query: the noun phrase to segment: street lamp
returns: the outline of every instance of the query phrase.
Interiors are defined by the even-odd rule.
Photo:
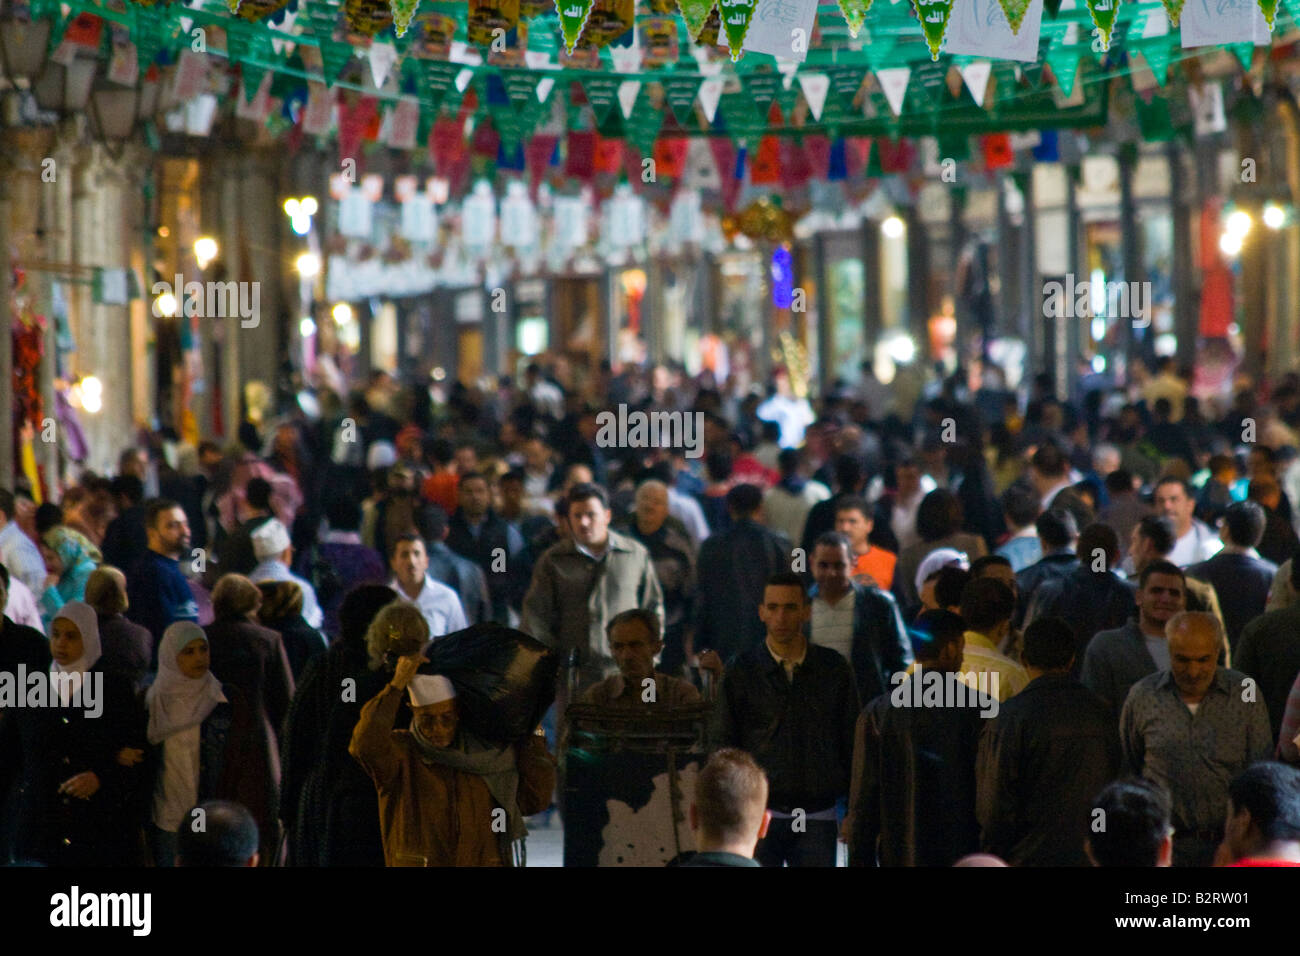
[[[301,199],[293,198],[286,200],[283,207],[285,212],[290,218],[293,231],[300,236],[306,236],[311,228],[311,220],[318,210],[318,205],[316,199],[310,195]]]
[[[304,252],[296,258],[295,266],[300,276],[305,279],[311,279],[318,275],[320,271],[320,260],[319,256],[311,252]]]
[[[1271,201],[1265,205],[1262,214],[1262,218],[1266,227],[1274,231],[1280,230],[1284,226],[1286,219],[1286,211],[1280,204]]]
[[[218,245],[215,239],[209,236],[204,236],[195,240],[194,251],[199,270],[204,270],[218,256]]]
[[[904,221],[899,217],[895,215],[891,215],[881,222],[881,231],[884,236],[889,239],[899,239],[904,235],[906,227]]]
[[[17,85],[16,81],[23,78],[29,86],[41,72],[46,63],[48,47],[53,24],[51,19],[42,19],[25,21],[13,18],[13,9],[4,11],[9,18],[0,23],[0,55],[5,75]]]

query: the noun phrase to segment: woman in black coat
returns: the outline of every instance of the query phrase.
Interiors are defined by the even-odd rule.
[[[291,672],[295,683],[301,678],[309,661],[327,650],[327,642],[321,632],[311,627],[302,616],[303,602],[303,591],[294,581],[263,581],[258,584],[261,594],[261,602],[257,615],[260,623],[280,633],[289,661]]]
[[[294,866],[385,865],[372,783],[348,752],[352,732],[372,680],[387,680],[388,673],[374,674],[367,669],[366,631],[378,612],[400,596],[384,585],[360,585],[346,595],[339,610],[340,636],[326,653],[309,661],[292,703],[282,739],[282,818],[289,835],[289,862]],[[350,787],[359,793],[358,801],[370,811],[351,812]],[[344,701],[348,678],[357,682]]]
[[[22,751],[22,775],[18,795],[15,859],[54,866],[81,867],[138,865],[143,796],[144,716],[127,679],[98,667],[101,652],[95,611],[83,602],[71,600],[52,619],[50,646],[53,659],[47,684],[48,706],[16,710],[15,728]]]

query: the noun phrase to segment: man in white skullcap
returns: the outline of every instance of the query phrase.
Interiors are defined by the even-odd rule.
[[[251,535],[254,553],[258,564],[247,577],[256,584],[265,581],[291,581],[298,584],[303,593],[303,618],[312,628],[320,628],[323,622],[323,614],[313,587],[309,582],[290,571],[293,550],[289,534],[283,523],[273,517],[254,530]]]
[[[540,732],[502,747],[478,739],[460,726],[460,710],[454,685],[446,676],[417,674],[425,659],[418,654],[399,658],[392,681],[364,707],[350,743],[350,752],[370,775],[378,790],[381,833],[387,866],[516,866],[522,862],[522,840],[528,833],[523,819],[548,807],[555,782],[555,764]],[[409,696],[413,718],[408,730],[392,730],[405,692]]]

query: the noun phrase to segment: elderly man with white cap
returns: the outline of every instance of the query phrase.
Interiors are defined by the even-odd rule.
[[[540,730],[527,739],[500,746],[480,740],[462,726],[455,687],[446,676],[417,674],[425,659],[418,654],[399,658],[392,681],[364,707],[348,748],[374,781],[378,791],[380,824],[387,866],[522,866],[522,840],[528,833],[523,819],[548,807],[555,782],[555,765]],[[404,692],[409,694],[413,719],[408,730],[392,730]]]
[[[267,521],[251,533],[254,553],[258,563],[248,577],[255,583],[266,581],[291,581],[299,585],[303,593],[303,605],[302,616],[312,628],[320,628],[323,622],[323,612],[319,605],[315,591],[310,582],[290,572],[293,550],[289,533],[282,522],[274,518]]]

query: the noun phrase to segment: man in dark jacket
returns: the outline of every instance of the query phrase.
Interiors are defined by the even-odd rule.
[[[1037,589],[1026,617],[1028,624],[1042,617],[1056,617],[1066,622],[1075,636],[1074,662],[1071,668],[1072,677],[1081,670],[1085,647],[1096,633],[1121,627],[1136,611],[1132,585],[1115,574],[1120,560],[1118,536],[1110,526],[1098,523],[1086,527],[1078,539],[1079,564],[1064,576],[1043,582]]]
[[[50,644],[46,636],[33,628],[18,624],[6,616],[0,615],[0,674],[14,675],[10,679],[17,681],[20,667],[24,667],[27,674],[42,674],[49,671],[51,664]],[[15,717],[0,707],[0,865],[10,860],[13,828],[16,824],[16,807],[10,793],[20,775],[21,759],[18,738],[9,724]],[[0,608],[4,607],[8,597],[9,571],[0,563]]]
[[[761,506],[762,493],[757,486],[742,484],[733,487],[725,497],[732,524],[725,532],[713,535],[701,545],[697,564],[699,571],[699,595],[697,624],[694,645],[697,650],[714,650],[726,661],[762,643],[766,632],[759,618],[759,607],[768,578],[777,572],[790,570],[790,543],[757,523],[753,518]]]
[[[1078,530],[1076,519],[1067,509],[1058,507],[1043,512],[1034,523],[1041,543],[1042,559],[1017,573],[1017,589],[1020,599],[1012,626],[1020,630],[1024,625],[1028,609],[1037,588],[1046,581],[1059,577],[1063,577],[1077,566],[1079,559],[1075,552]]]
[[[979,831],[975,813],[975,764],[983,714],[997,714],[997,699],[967,688],[958,679],[963,657],[965,624],[960,616],[944,609],[923,612],[912,627],[918,671],[866,705],[857,722],[853,753],[852,792],[843,832],[849,846],[850,866],[947,866],[978,849]],[[944,686],[938,706],[932,698],[923,705],[922,687],[932,696],[935,682]]]
[[[450,517],[446,544],[452,551],[475,562],[486,575],[491,603],[491,621],[502,624],[510,624],[510,608],[518,609],[528,585],[527,568],[522,556],[525,544],[520,534],[490,508],[491,494],[487,479],[480,473],[468,473],[460,477],[457,488],[458,508]]]
[[[182,508],[173,501],[166,499],[154,499],[147,508],[145,517],[148,539],[148,551],[128,572],[128,618],[149,630],[154,639],[152,669],[156,669],[157,648],[163,633],[169,625],[179,620],[198,621],[198,607],[178,560],[184,555],[188,555],[189,543],[188,521]]]
[[[1118,772],[1119,748],[1113,722],[1105,704],[1070,675],[1076,644],[1075,632],[1059,617],[1040,617],[1031,623],[1024,634],[1022,659],[1032,680],[1026,688],[1003,704],[997,717],[983,729],[976,768],[977,814],[981,828],[981,850],[997,855],[1013,866],[1087,866],[1084,845],[1094,796]]]
[[[213,584],[220,575],[231,573],[247,575],[257,566],[258,560],[254,552],[252,534],[274,516],[271,506],[272,486],[265,478],[251,478],[246,485],[245,494],[248,516],[228,535],[218,534],[217,558],[209,578]]]
[[[747,750],[766,771],[771,785],[768,805],[773,817],[766,836],[757,848],[756,858],[766,866],[834,866],[837,846],[836,804],[848,794],[852,755],[852,736],[858,701],[849,664],[835,651],[809,643],[803,632],[812,610],[800,575],[784,570],[768,577],[758,611],[766,632],[765,641],[741,654],[724,676],[715,712],[717,745]]]
[[[860,700],[869,701],[890,689],[892,674],[908,670],[913,660],[912,648],[896,602],[890,593],[879,588],[855,582],[849,577],[850,560],[849,541],[844,535],[831,531],[818,536],[812,558],[812,570],[816,583],[812,591],[812,610],[809,632],[812,642],[838,651],[851,664]]]
[[[101,546],[103,562],[121,568],[129,568],[144,555],[148,548],[148,544],[143,504],[144,488],[141,479],[133,475],[119,475],[113,479],[110,485],[110,492],[118,509],[118,516],[107,526]]]
[[[428,558],[428,574],[435,580],[455,590],[460,599],[468,625],[473,625],[490,621],[492,608],[486,576],[482,568],[473,561],[451,550],[446,543],[449,527],[446,513],[438,505],[426,504],[416,508],[416,522],[418,530],[425,541]]]
[[[1266,518],[1263,508],[1253,500],[1233,503],[1225,512],[1220,530],[1224,548],[1209,559],[1186,568],[1188,576],[1210,582],[1218,596],[1231,649],[1235,653],[1241,634],[1248,622],[1263,614],[1278,565],[1260,558],[1256,549],[1263,535]]]
[[[693,548],[688,537],[669,520],[669,495],[667,485],[655,479],[641,482],[636,491],[635,513],[622,532],[642,544],[649,553],[663,592],[665,620],[663,634],[663,647],[658,668],[668,675],[679,676],[688,657],[687,639],[689,626],[693,621],[696,586],[696,569]]]
[[[1245,625],[1232,656],[1233,667],[1257,681],[1268,712],[1274,738],[1278,739],[1289,694],[1300,671],[1300,603],[1262,614]],[[1293,586],[1300,584],[1300,562],[1292,561],[1291,578]]]

